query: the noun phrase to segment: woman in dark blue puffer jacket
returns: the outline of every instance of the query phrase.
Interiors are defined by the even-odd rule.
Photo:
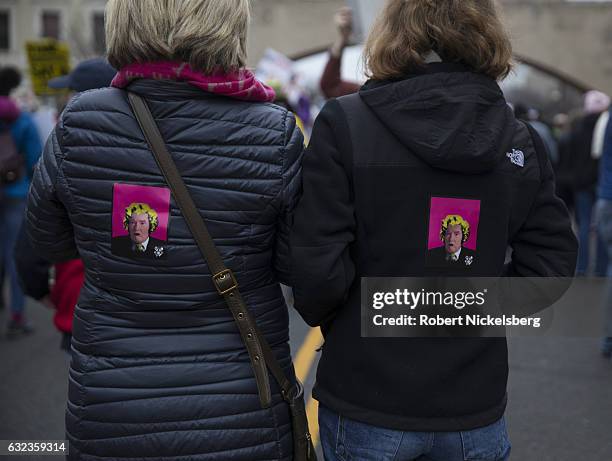
[[[209,271],[151,153],[127,101],[127,90],[138,94],[146,100],[190,192],[228,267],[234,271],[246,302],[286,373],[293,376],[288,341],[288,315],[278,282],[288,282],[287,249],[288,228],[300,188],[303,139],[290,112],[268,103],[274,93],[244,69],[249,0],[130,1],[112,0],[107,3],[107,42],[110,63],[120,70],[111,88],[81,93],[66,107],[36,170],[28,202],[27,228],[31,241],[43,256],[56,262],[80,256],[86,265],[86,280],[75,312],[66,425],[71,459],[88,461],[113,460],[290,460],[292,455],[291,425],[288,409],[271,377],[272,407],[262,410],[249,357],[228,308],[214,288]]]

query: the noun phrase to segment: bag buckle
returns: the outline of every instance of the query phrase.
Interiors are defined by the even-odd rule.
[[[226,269],[212,276],[213,282],[218,292],[222,296],[233,291],[238,288],[238,283],[233,273],[230,269]]]

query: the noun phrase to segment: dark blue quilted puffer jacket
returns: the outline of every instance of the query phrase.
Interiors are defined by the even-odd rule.
[[[228,309],[212,285],[210,273],[174,200],[170,199],[166,241],[155,238],[156,253],[148,257],[133,257],[114,253],[111,243],[115,229],[113,217],[117,190],[129,186],[167,187],[134,117],[123,90],[111,88],[78,94],[66,108],[35,172],[27,209],[27,231],[37,251],[55,262],[81,255],[86,267],[86,281],[75,312],[66,424],[71,459],[87,461],[112,460],[290,460],[292,452],[290,416],[274,379],[270,377],[274,403],[270,409],[261,409],[249,357]],[[288,281],[287,240],[293,209],[300,191],[303,138],[290,112],[271,104],[244,102],[212,95],[180,82],[137,80],[128,89],[145,97],[178,167],[228,267],[234,271],[247,304],[288,375],[293,376],[288,340],[288,313],[278,282]],[[158,222],[165,219],[158,209]]]

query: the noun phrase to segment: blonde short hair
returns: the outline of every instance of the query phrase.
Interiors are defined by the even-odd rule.
[[[245,66],[247,57],[246,53],[247,31],[250,18],[250,0],[109,0],[105,11],[107,52],[109,63],[118,69],[134,63],[162,61],[180,61],[189,63],[192,69],[209,74],[219,70],[233,71]]]
[[[512,70],[512,47],[508,36],[497,14],[495,0],[388,0],[368,37],[365,45],[364,54],[368,77],[377,80],[399,78],[425,64],[423,56],[432,50],[438,53],[444,61],[463,63],[472,70],[489,76],[497,80],[504,78]]]
[[[146,203],[132,203],[127,207],[125,208],[125,212],[123,222],[123,226],[125,230],[128,230],[130,221],[133,215],[139,215],[146,214],[148,218],[149,224],[149,235],[156,230],[159,224],[158,216],[157,212]]]
[[[442,221],[440,232],[440,240],[444,243],[446,234],[448,228],[456,225],[460,225],[462,232],[462,243],[464,243],[469,239],[470,233],[470,226],[467,220],[465,220],[462,216],[458,215],[447,215]]]

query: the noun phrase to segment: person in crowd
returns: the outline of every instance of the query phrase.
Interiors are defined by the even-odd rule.
[[[607,279],[608,289],[603,301],[605,316],[605,329],[604,338],[602,346],[602,354],[608,358],[612,357],[612,116],[612,109],[610,109],[605,131],[603,143],[603,150],[601,160],[600,176],[598,186],[598,199],[596,211],[599,235],[606,247],[608,255]]]
[[[575,269],[577,244],[567,209],[554,193],[554,179],[550,159],[543,141],[531,126],[516,120],[497,83],[511,70],[511,44],[491,0],[388,0],[367,40],[364,53],[370,80],[355,94],[328,101],[315,122],[310,143],[303,160],[303,194],[296,208],[291,236],[295,306],[310,326],[321,325],[325,338],[313,393],[318,402],[321,441],[326,460],[359,459],[506,460],[510,447],[504,420],[508,366],[506,338],[370,338],[361,336],[361,277],[423,277],[456,276],[571,277]],[[470,235],[479,258],[478,264],[428,265],[428,242],[437,237],[441,202],[445,215],[460,215],[470,222]],[[513,249],[510,261],[506,263],[507,246]]]
[[[80,61],[72,71],[65,75],[51,79],[48,83],[49,87],[55,89],[66,89],[70,91],[68,96],[72,97],[76,93],[94,89],[109,87],[116,73],[116,69],[110,65],[106,58],[98,57]]]
[[[560,112],[555,114],[553,118],[552,133],[556,141],[569,131],[570,125],[570,116],[566,113]]]
[[[556,141],[558,148],[558,161],[556,165],[553,165],[555,171],[556,185],[556,193],[564,202],[571,213],[574,209],[573,176],[571,169],[571,152],[570,143],[571,123],[570,116],[565,113],[557,113],[553,119],[553,135]]]
[[[62,90],[69,90],[59,99],[59,112],[63,111],[66,105],[76,93],[94,89],[104,88],[109,86],[116,73],[116,69],[104,58],[100,57],[80,61],[73,70],[65,75],[54,78],[48,81],[48,86],[53,89]]]
[[[576,123],[570,137],[570,169],[573,173],[573,184],[577,222],[579,231],[579,248],[578,263],[576,273],[580,276],[587,275],[589,268],[593,223],[593,211],[596,200],[596,190],[599,172],[599,159],[593,156],[593,138],[595,127],[600,116],[610,106],[610,99],[606,94],[593,90],[586,93],[584,100],[584,114]],[[608,264],[607,251],[597,231],[595,229],[595,263],[594,272],[596,276],[605,276]]]
[[[15,252],[15,261],[21,284],[25,294],[37,300],[46,306],[55,310],[53,321],[55,326],[62,335],[60,346],[65,352],[70,352],[72,332],[72,319],[84,279],[84,267],[81,259],[74,259],[53,265],[34,250],[25,232],[20,232]],[[51,88],[68,90],[68,99],[77,93],[93,89],[109,87],[116,71],[105,59],[99,58],[81,61],[70,74],[52,79],[48,83]]]
[[[539,110],[532,108],[530,109],[520,103],[515,106],[515,114],[516,118],[526,121],[535,129],[545,145],[552,162],[553,168],[558,164],[559,160],[558,146],[551,129],[543,122],[540,119]]]
[[[352,9],[349,7],[343,7],[337,11],[334,17],[334,21],[337,29],[338,35],[336,40],[329,51],[329,58],[322,75],[320,82],[321,91],[326,98],[333,98],[354,93],[358,91],[360,87],[359,83],[341,80],[341,71],[342,57],[345,47],[349,44],[353,29],[353,24]]]
[[[16,337],[33,331],[25,316],[25,301],[23,292],[19,284],[13,254],[23,216],[31,176],[42,149],[37,130],[29,114],[21,111],[10,98],[11,92],[21,84],[21,74],[17,69],[10,67],[2,67],[0,71],[0,148],[3,156],[0,168],[0,264],[3,268],[3,272],[9,279],[9,299],[10,315],[7,327],[7,336]],[[8,157],[11,152],[20,160],[18,170],[5,175],[4,166],[9,162]],[[0,298],[4,295],[0,291]]]
[[[246,43],[250,9],[249,0],[210,0],[133,2],[110,0],[106,6],[106,40],[109,63],[119,70],[111,88],[77,94],[66,107],[36,169],[27,208],[27,232],[35,249],[52,262],[81,256],[86,270],[85,283],[75,310],[66,425],[71,460],[164,458],[168,459],[289,460],[293,452],[289,410],[274,379],[270,379],[271,407],[262,408],[250,358],[229,309],[215,288],[208,268],[149,148],[127,100],[127,91],[144,97],[201,216],[205,220],[226,265],[236,274],[243,298],[288,377],[293,376],[288,340],[288,314],[278,281],[289,284],[288,231],[300,189],[303,139],[290,112],[271,103],[275,93],[246,69]],[[167,237],[164,259],[134,259],[112,253],[113,230],[119,226],[131,193],[137,203],[146,203],[155,209]]]

